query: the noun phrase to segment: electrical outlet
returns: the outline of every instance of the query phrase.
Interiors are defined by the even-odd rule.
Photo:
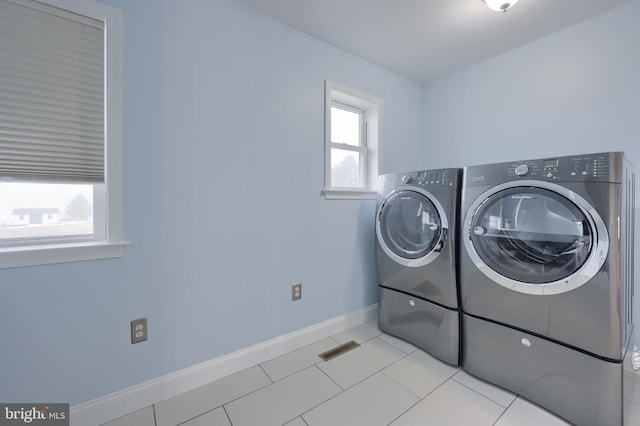
[[[148,333],[147,320],[146,318],[142,318],[131,321],[131,343],[133,344],[141,342],[146,341],[148,337]]]
[[[302,285],[301,283],[297,283],[292,285],[292,301],[300,300],[301,298],[301,289]]]

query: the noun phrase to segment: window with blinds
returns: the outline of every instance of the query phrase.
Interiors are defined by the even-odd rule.
[[[104,23],[30,0],[0,0],[0,178],[17,180],[95,182],[104,182]]]
[[[121,240],[121,158],[121,109],[119,92],[121,88],[121,16],[119,11],[89,0],[0,0],[0,267],[7,266],[3,260],[12,249],[48,245],[66,243],[99,242],[108,243]],[[47,260],[27,264],[54,263]],[[88,258],[103,258],[99,255]]]

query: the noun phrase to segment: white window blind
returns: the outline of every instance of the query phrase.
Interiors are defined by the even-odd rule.
[[[105,31],[103,22],[69,12],[31,0],[0,0],[0,179],[17,180],[75,182],[104,182],[105,134]]]

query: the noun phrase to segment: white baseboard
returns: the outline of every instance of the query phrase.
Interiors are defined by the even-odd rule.
[[[356,311],[333,318],[297,331],[271,339],[230,354],[208,361],[193,366],[87,402],[72,406],[70,412],[70,426],[95,426],[118,418],[242,370],[297,349],[340,332],[377,318],[378,305],[375,304]]]

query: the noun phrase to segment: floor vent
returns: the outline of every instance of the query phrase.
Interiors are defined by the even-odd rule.
[[[327,351],[318,356],[325,361],[328,361],[347,352],[360,346],[359,344],[352,340],[348,342]]]

